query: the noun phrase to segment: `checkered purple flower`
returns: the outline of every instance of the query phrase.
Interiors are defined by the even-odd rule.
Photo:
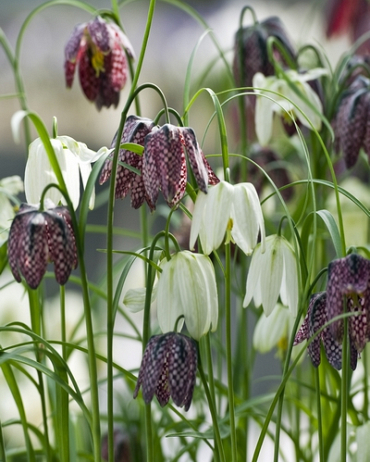
[[[174,332],[158,335],[151,337],[146,347],[140,369],[137,383],[135,388],[133,397],[136,398],[141,386],[145,403],[147,404],[156,396],[159,403],[162,407],[168,403],[170,396],[176,406],[183,407],[187,411],[190,407],[196,379],[197,361],[197,351],[195,343],[190,337]]]
[[[334,147],[337,152],[342,152],[344,157],[345,163],[348,169],[354,166],[357,162],[360,150],[362,147],[370,160],[370,94],[369,90],[370,84],[370,79],[359,74],[353,81],[343,94],[338,105],[337,111],[332,123],[336,137]]]
[[[98,15],[93,20],[76,26],[65,47],[65,74],[66,84],[68,88],[72,87],[75,71],[78,64],[80,84],[85,95],[89,100],[94,102],[99,111],[103,106],[109,107],[113,104],[116,108],[119,101],[120,92],[126,83],[128,68],[125,50],[130,57],[135,56],[132,47],[128,39],[116,24],[107,22]]]
[[[70,213],[66,207],[50,207],[43,211],[27,204],[22,204],[13,221],[10,229],[8,243],[8,259],[11,270],[15,279],[19,282],[24,278],[27,284],[34,290],[38,287],[46,271],[48,262],[53,262],[56,280],[61,286],[66,283],[72,270],[77,267],[77,251]]]
[[[120,143],[134,143],[144,146],[143,157],[128,150],[120,150],[119,161],[140,171],[140,175],[122,165],[118,165],[116,180],[116,198],[124,198],[129,192],[131,196],[131,205],[135,208],[139,208],[145,200],[152,211],[155,210],[160,189],[169,207],[176,207],[185,193],[187,178],[186,151],[189,162],[200,190],[206,193],[208,184],[215,185],[219,180],[211,168],[197,142],[194,131],[187,127],[178,127],[168,124],[156,128],[150,119],[133,116],[129,116],[126,121]],[[104,183],[111,176],[112,158],[108,158],[105,164],[100,177],[100,184]],[[117,142],[115,137],[112,146]]]
[[[119,150],[119,163],[117,167],[115,198],[123,198],[130,193],[131,197],[131,206],[136,209],[140,207],[146,199],[151,209],[152,207],[144,187],[143,176],[138,174],[122,165],[122,163],[126,164],[142,172],[142,163],[143,157],[125,149]],[[128,143],[135,143],[144,146],[144,142],[146,135],[153,129],[154,125],[152,120],[131,115],[126,120],[121,139],[121,144]],[[99,182],[102,184],[108,180],[111,174],[112,164],[112,159],[110,156],[106,161],[100,176]],[[111,145],[112,149],[116,145],[117,137],[116,134]]]
[[[215,185],[220,181],[212,170],[198,144],[194,131],[188,127],[178,127],[170,124],[166,124],[161,127],[153,129],[145,138],[145,146],[143,158],[143,178],[145,189],[152,205],[150,209],[154,211],[160,189],[169,207],[176,207],[185,193],[187,178],[187,170],[185,154],[186,149],[189,162],[200,190],[206,193],[208,184]]]

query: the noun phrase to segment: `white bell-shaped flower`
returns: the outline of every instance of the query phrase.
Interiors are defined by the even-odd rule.
[[[257,243],[259,232],[261,236],[262,248],[264,248],[265,234],[264,221],[259,199],[254,186],[250,183],[240,183],[236,185],[232,185],[224,180],[210,188],[207,194],[199,192],[195,204],[190,236],[190,249],[194,248],[195,242],[199,234],[203,252],[208,255],[220,246],[228,229],[233,240],[243,251],[247,255],[251,254]]]
[[[266,247],[265,252],[262,252],[261,244],[256,247],[253,254],[248,274],[246,286],[246,293],[243,305],[245,308],[253,299],[256,307],[262,306],[266,316],[270,315],[277,303],[279,296],[283,305],[288,306],[293,316],[297,316],[298,302],[298,277],[297,272],[296,257],[293,249],[289,242],[283,237],[278,235],[271,235],[266,238]]]
[[[274,113],[278,113],[284,115],[285,112],[292,112],[305,127],[312,128],[311,125],[318,130],[321,128],[321,119],[318,113],[323,113],[322,104],[318,95],[310,86],[307,82],[318,78],[328,73],[325,69],[319,68],[310,70],[305,73],[299,73],[293,70],[286,71],[287,78],[298,88],[301,93],[311,104],[310,105],[305,101],[292,89],[286,79],[273,76],[266,77],[259,72],[254,75],[253,82],[257,96],[256,100],[255,119],[256,132],[259,143],[263,146],[268,144],[272,134]],[[302,110],[301,111],[296,109],[295,105]],[[312,106],[316,108],[317,112],[312,109]]]
[[[52,145],[65,181],[74,209],[78,207],[80,196],[80,172],[84,188],[86,184],[91,171],[91,163],[96,161],[107,148],[103,148],[97,152],[91,150],[87,148],[86,144],[78,142],[67,136],[60,136],[50,139]],[[38,204],[44,189],[49,183],[58,183],[41,139],[38,138],[29,145],[29,154],[25,172],[25,193],[28,204]],[[47,192],[45,197],[50,199],[57,205],[60,201],[65,204],[66,203],[61,193],[55,188],[50,188]],[[94,193],[90,199],[89,207],[93,209],[94,203]]]
[[[186,251],[182,251],[174,255],[171,260],[161,264],[162,272],[159,277],[157,289],[157,313],[159,325],[163,333],[173,331],[177,320],[182,316],[184,317],[178,325],[180,329],[184,321],[190,334],[194,339],[198,340],[210,330],[215,331],[218,323],[218,299],[215,275],[213,264],[207,256]]]

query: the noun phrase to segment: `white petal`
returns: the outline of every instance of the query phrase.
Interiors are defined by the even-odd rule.
[[[77,209],[79,203],[80,195],[79,163],[75,155],[68,149],[62,147],[56,150],[56,154],[63,177],[66,184],[67,190],[73,205],[74,209]],[[62,203],[65,204],[66,202],[64,198],[62,198]]]
[[[0,189],[4,189],[7,193],[11,195],[15,195],[24,190],[24,187],[23,182],[20,176],[16,175],[8,177],[1,179],[0,181]]]
[[[282,245],[284,265],[284,268],[282,284],[280,294],[281,299],[283,304],[289,307],[291,314],[295,317],[298,311],[298,281],[296,261],[294,251],[289,242],[282,238],[281,237],[283,245]]]
[[[229,182],[222,181],[208,190],[206,206],[203,211],[202,221],[200,231],[200,238],[204,254],[208,255],[214,250],[218,249],[224,239],[226,230],[231,213],[231,206],[233,198],[234,188]]]
[[[123,303],[129,311],[133,312],[138,312],[143,310],[145,305],[146,291],[146,287],[140,287],[142,288],[128,289],[123,299]],[[155,284],[152,289],[151,304],[156,299],[157,293],[157,285]]]
[[[291,316],[287,308],[280,304],[277,304],[274,308],[271,315],[267,318],[263,312],[256,325],[253,336],[253,345],[256,350],[262,353],[266,353],[276,346],[281,339],[287,336],[289,323]]]
[[[23,110],[20,110],[15,113],[12,117],[11,122],[11,128],[14,140],[16,144],[20,144],[20,133],[21,123],[24,117],[27,116],[28,112]]]
[[[179,317],[184,314],[182,310],[181,299],[180,294],[176,287],[175,280],[176,261],[173,257],[170,261],[161,264],[162,270],[163,270],[158,279],[157,298],[157,316],[159,325],[163,333],[173,331],[176,322]],[[183,320],[178,325],[179,328],[183,325]]]
[[[257,96],[256,100],[255,115],[255,125],[256,133],[259,143],[263,146],[267,145],[270,139],[272,134],[273,116],[273,108],[274,102],[270,99],[275,95],[268,95],[264,96],[262,94]]]
[[[91,173],[92,168],[90,163],[81,163],[79,164],[81,176],[84,189],[86,188],[86,185],[88,180]],[[95,188],[93,188],[89,203],[89,208],[91,211],[94,207],[95,201]]]
[[[304,126],[311,128],[309,121],[312,123],[313,127],[319,130],[321,127],[321,119],[318,114],[295,93],[291,88],[287,87],[286,96],[294,102],[303,112],[305,116],[300,111],[296,110],[295,112],[297,117]],[[297,85],[298,89],[302,92],[314,107],[322,114],[322,105],[319,97],[309,85],[309,84],[302,82]],[[309,120],[308,122],[307,117]]]
[[[194,250],[194,246],[197,238],[199,234],[202,221],[203,217],[204,209],[206,205],[209,192],[206,194],[199,190],[196,200],[193,212],[193,216],[191,226],[189,245],[190,250]]]
[[[236,244],[243,250],[245,254],[250,255],[257,243],[259,231],[261,230],[262,243],[262,251],[264,248],[264,223],[263,216],[258,196],[254,186],[250,183],[240,183],[234,186],[234,193],[232,207],[232,217],[233,221],[232,236]]]
[[[252,257],[250,266],[247,278],[246,287],[246,294],[243,303],[243,307],[247,307],[253,298],[256,307],[261,306],[262,302],[262,297],[260,280],[264,269],[261,265],[262,251],[260,243],[254,250]]]

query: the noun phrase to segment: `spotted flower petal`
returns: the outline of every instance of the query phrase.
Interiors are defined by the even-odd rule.
[[[149,340],[145,350],[140,369],[137,383],[135,388],[133,398],[137,397],[140,387],[142,387],[144,401],[148,404],[153,398],[155,394],[159,403],[162,407],[168,403],[170,397],[172,397],[174,403],[180,407],[184,406],[186,412],[189,408],[191,403],[196,378],[197,360],[197,352],[195,344],[189,337],[174,332],[170,332],[166,334],[154,336]]]

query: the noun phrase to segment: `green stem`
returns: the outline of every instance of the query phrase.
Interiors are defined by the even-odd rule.
[[[66,333],[66,322],[65,301],[65,288],[64,286],[60,286],[60,306],[61,326],[61,330],[62,352],[62,356],[65,361],[67,360],[67,349],[66,344],[67,340]]]
[[[227,366],[228,388],[228,399],[230,423],[231,450],[232,456],[232,462],[237,462],[237,456],[236,429],[235,422],[234,399],[233,375],[232,352],[231,314],[231,254],[230,243],[225,245],[225,306],[226,328],[226,356]]]
[[[349,360],[348,335],[348,320],[346,317],[343,321],[343,328],[344,334],[342,346],[342,366],[341,389],[341,427],[340,431],[341,449],[341,462],[346,462],[347,458],[347,419],[348,397],[348,364]]]
[[[212,420],[214,433],[215,437],[215,446],[217,447],[221,462],[226,462],[226,460],[221,438],[219,430],[217,415],[217,410],[216,412],[215,404],[212,398],[204,372],[201,361],[201,358],[199,358],[198,365],[198,369],[205,392]]]
[[[315,368],[315,374],[316,396],[317,411],[318,431],[318,436],[319,454],[319,458],[320,462],[324,462],[325,461],[324,454],[324,447],[323,430],[322,425],[321,402],[321,397],[320,378],[319,369]]]

